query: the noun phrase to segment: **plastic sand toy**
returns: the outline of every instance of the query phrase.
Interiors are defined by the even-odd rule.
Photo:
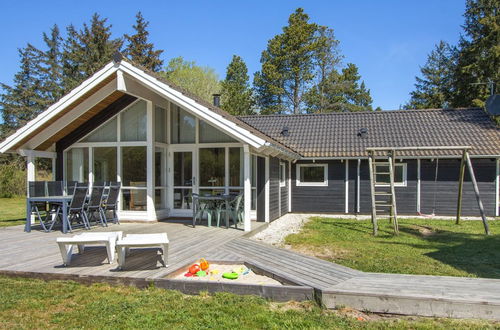
[[[239,275],[238,273],[234,272],[226,272],[228,273],[223,273],[222,277],[227,279],[231,279],[233,280],[238,279]]]

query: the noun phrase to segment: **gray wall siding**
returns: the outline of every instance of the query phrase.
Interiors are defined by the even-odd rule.
[[[292,166],[292,212],[311,212],[344,213],[345,196],[344,187],[345,165],[339,160],[330,160],[326,161],[317,161],[317,163],[329,163],[329,187],[304,187],[296,186],[296,165]],[[458,189],[459,160],[447,160],[443,159],[439,161],[438,178],[436,197],[436,215],[455,215]],[[488,216],[493,216],[495,212],[495,175],[496,171],[495,162],[489,159],[476,159],[472,161],[479,187],[481,198]],[[417,160],[403,160],[407,165],[407,185],[403,187],[396,187],[397,209],[400,215],[417,215]],[[428,160],[421,160],[421,213],[431,214],[433,208],[435,163]],[[360,214],[371,214],[371,197],[368,161],[362,159],[360,169]],[[466,171],[464,191],[462,214],[466,216],[478,216],[479,212],[472,185],[468,174]],[[349,192],[348,209],[350,214],[354,214],[356,210],[356,193],[357,160],[349,160]]]
[[[357,170],[357,163],[358,163],[357,159],[351,159],[353,160],[349,160],[348,165],[349,169],[348,176],[348,213],[353,214],[356,212],[356,194],[357,190],[356,186]]]
[[[269,162],[269,182],[270,180],[269,189],[269,212],[270,222],[280,217],[279,203],[279,192],[280,194],[279,185],[279,158],[270,157]]]
[[[282,163],[286,164],[285,165],[285,170],[286,168],[285,175],[286,181],[285,186],[281,187],[280,185],[281,201],[281,210],[280,208],[281,213],[280,214],[281,216],[287,213],[288,213],[288,199],[289,195],[288,186],[289,186],[288,181],[288,176],[289,178],[288,171],[288,162],[283,161]]]
[[[428,160],[422,160],[421,165],[421,213],[432,213],[434,206],[434,195],[435,197],[435,213],[439,215],[456,215],[456,211],[458,192],[458,181],[460,160],[446,160],[439,160],[437,185],[434,181],[435,175],[435,163]],[[495,177],[496,169],[495,162],[489,159],[473,159],[472,162],[482,201],[487,215],[494,216],[495,212]],[[462,215],[467,216],[478,216],[480,215],[470,177],[466,168],[463,193]]]
[[[321,187],[309,186],[296,186],[296,166],[292,166],[292,212],[323,212],[340,213],[344,212],[344,207],[345,203],[344,192],[345,187],[344,183],[345,171],[345,164],[338,160],[330,160],[326,161],[316,161],[317,164],[328,163],[328,186]],[[297,164],[310,163],[310,162],[302,161]]]

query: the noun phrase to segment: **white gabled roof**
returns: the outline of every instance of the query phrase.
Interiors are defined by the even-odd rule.
[[[17,131],[0,144],[0,153],[15,151],[15,146],[39,133],[65,109],[108,78],[116,74],[118,80],[117,89],[127,93],[125,83],[121,82],[124,73],[159,95],[185,108],[198,117],[256,149],[266,153],[273,151],[278,154],[284,154],[286,158],[298,159],[300,156],[279,143],[259,132],[238,119],[220,110],[217,112],[207,106],[166,83],[149,73],[136,67],[132,64],[123,60],[117,63],[113,62],[108,64],[50,107]]]
[[[12,151],[13,146],[19,143],[46,124],[63,110],[102,82],[107,78],[118,70],[118,66],[112,62],[105,66],[74,89],[48,108],[4,140],[0,145],[0,153]]]

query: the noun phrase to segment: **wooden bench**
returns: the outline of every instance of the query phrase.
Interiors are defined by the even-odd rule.
[[[114,260],[116,242],[121,239],[123,235],[122,230],[117,232],[91,232],[75,235],[71,237],[60,237],[56,239],[58,245],[60,250],[64,265],[68,266],[71,262],[73,248],[74,244],[78,246],[79,254],[83,253],[86,245],[104,245],[107,251],[108,261],[111,264]]]
[[[141,248],[158,247],[162,249],[162,259],[164,267],[168,267],[168,253],[169,241],[166,233],[160,233],[158,234],[130,234],[119,240],[116,244],[116,249],[117,249],[119,269],[122,269],[125,263],[125,257],[129,254],[129,248]]]

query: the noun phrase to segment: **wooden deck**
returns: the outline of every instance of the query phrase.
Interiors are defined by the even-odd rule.
[[[313,288],[315,298],[328,308],[334,308],[341,305],[372,312],[445,317],[477,317],[500,320],[500,280],[448,277],[366,273],[249,239],[248,234],[240,230],[201,226],[193,228],[186,222],[174,221],[150,224],[136,223],[124,223],[120,225],[111,225],[107,228],[96,227],[92,231],[122,231],[126,233],[168,233],[170,243],[168,268],[161,267],[161,257],[156,249],[133,250],[123,271],[119,271],[116,264],[107,264],[105,247],[87,247],[83,255],[75,254],[70,267],[64,267],[55,239],[63,234],[59,232],[46,233],[35,230],[30,233],[23,232],[22,226],[0,228],[0,274],[16,275],[50,279],[75,279],[86,282],[101,281],[145,286],[152,282],[160,287],[182,289],[193,294],[197,289],[186,284],[165,279],[168,274],[189,263],[203,257],[209,260],[232,261],[243,261],[265,270],[271,270],[276,276],[299,286],[290,289],[292,297],[311,299]],[[265,292],[265,288],[255,288],[251,290],[240,284],[234,293]],[[252,231],[259,231],[266,226],[262,223],[252,222]],[[273,297],[284,298],[277,292]],[[215,290],[227,290],[221,286]],[[212,286],[207,286],[209,292]]]
[[[35,230],[29,233],[25,233],[22,226],[0,228],[0,271],[8,271],[65,274],[76,274],[84,276],[107,276],[137,278],[152,278],[161,277],[179,266],[203,256],[207,255],[208,251],[224,251],[223,245],[229,241],[247,234],[242,230],[209,227],[201,225],[193,229],[188,222],[181,221],[173,222],[168,221],[151,224],[133,223],[123,223],[119,225],[110,224],[108,228],[98,227],[93,227],[92,231],[122,231],[126,234],[153,233],[167,232],[170,241],[169,254],[169,268],[161,267],[161,257],[158,253],[158,249],[150,249],[132,250],[131,254],[127,259],[124,271],[118,271],[115,264],[107,264],[105,247],[91,246],[87,247],[83,255],[78,255],[75,249],[70,267],[62,267],[62,259],[56,243],[56,237],[65,236],[61,232],[55,231],[48,233]],[[253,230],[258,229],[264,223],[252,222]],[[83,231],[75,229],[74,234]]]

